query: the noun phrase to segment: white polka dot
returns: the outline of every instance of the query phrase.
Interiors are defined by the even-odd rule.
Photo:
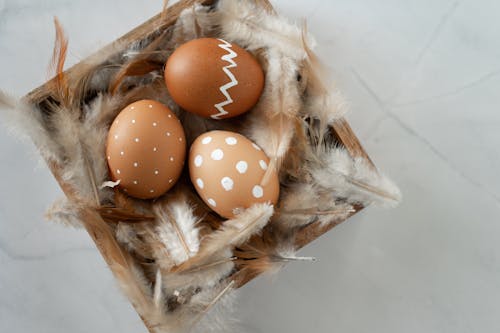
[[[218,161],[223,159],[224,155],[223,151],[220,149],[215,149],[211,154],[211,158],[214,160]]]
[[[155,175],[158,175],[159,173],[158,169],[157,171],[156,169],[154,172]]]
[[[136,181],[135,179],[133,182],[134,185],[137,185],[138,183],[137,179]]]
[[[171,133],[169,132],[166,133],[167,136],[171,136]]]
[[[124,155],[124,151],[121,151],[120,154],[122,157]]]
[[[134,162],[133,166],[134,164],[134,168],[135,166],[137,169],[138,165],[138,162]]]
[[[194,160],[194,163],[196,167],[200,167],[203,163],[203,157],[201,155],[197,155]]]
[[[155,152],[158,150],[157,147],[154,147],[153,150]]]
[[[200,189],[203,189],[204,187],[204,183],[202,179],[198,178],[196,181],[197,184]]]
[[[261,186],[257,185],[253,187],[252,193],[255,198],[262,198],[264,194],[263,188]]]
[[[252,146],[257,150],[261,151],[262,150],[259,146],[254,143],[252,143]]]
[[[222,187],[227,191],[231,191],[234,187],[234,182],[231,178],[227,177],[223,177],[225,178],[222,178],[221,183]]]
[[[170,161],[173,162],[174,161],[174,157],[170,157]]]
[[[242,174],[246,173],[248,168],[248,163],[244,161],[240,161],[236,164],[236,168],[239,173]]]
[[[236,145],[238,142],[236,138],[234,137],[227,137],[225,140],[225,142],[229,145]]]
[[[264,170],[267,170],[268,169],[268,165],[267,164],[264,160],[260,160],[259,163],[260,167]]]
[[[206,145],[210,143],[212,141],[212,137],[208,136],[204,138],[203,137],[202,144]]]
[[[120,169],[118,169],[116,170],[117,174],[121,174],[121,173]]]
[[[214,199],[210,198],[206,200],[208,201],[208,202],[211,206],[216,207],[217,205]]]
[[[136,122],[136,120],[134,119],[131,121],[134,125]]]
[[[134,138],[136,139],[133,141],[138,142],[141,140],[139,138]]]
[[[153,122],[153,126],[156,127],[157,125],[157,123],[155,122]]]

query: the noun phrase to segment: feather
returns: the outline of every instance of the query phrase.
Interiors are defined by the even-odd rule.
[[[177,198],[170,201],[165,205],[157,204],[153,208],[157,217],[158,223],[156,227],[156,232],[159,238],[172,257],[176,265],[179,265],[197,254],[200,246],[198,232],[196,225],[199,219],[194,214],[193,209],[189,204],[184,196],[181,195]]]
[[[280,203],[280,207],[275,218],[277,224],[285,228],[293,228],[307,225],[314,222],[329,223],[332,221],[343,220],[352,214],[354,210],[351,204],[343,203],[337,203],[330,193],[325,191],[318,187],[308,183],[295,183],[282,190]]]
[[[211,299],[202,311],[196,316],[192,322],[191,327],[195,327],[205,315],[209,313],[219,301],[235,287],[235,281],[231,280],[222,290]],[[201,294],[199,294],[194,297],[200,297]]]
[[[162,305],[162,276],[160,268],[159,270],[158,268],[155,281],[153,297],[154,303],[156,308],[160,308]]]
[[[267,49],[271,48],[278,51],[282,54],[286,54],[295,60],[305,59],[306,55],[303,48],[302,41],[302,32],[300,28],[283,18],[276,15],[266,7],[260,6],[252,1],[230,0],[222,0],[218,2],[218,10],[214,13],[210,13],[214,25],[220,26],[221,32],[224,37],[246,47],[249,51],[256,51],[260,49]],[[315,41],[308,35],[309,43],[314,45]]]
[[[213,288],[222,280],[228,277],[232,273],[235,266],[234,263],[235,258],[232,257],[232,251],[226,249],[219,252],[210,258],[210,262],[204,265],[201,265],[185,271],[177,272],[168,271],[163,274],[163,279],[167,292],[172,293],[177,290],[183,290],[195,287],[200,288]]]
[[[58,163],[61,163],[61,157],[60,146],[54,139],[48,129],[41,112],[35,107],[28,104],[23,100],[18,100],[11,96],[0,90],[0,111],[2,111],[3,122],[12,134],[22,139],[28,139],[35,144],[41,154],[46,160]]]
[[[335,148],[333,149],[327,149],[321,153],[320,160],[324,161],[324,165],[317,165],[311,169],[312,176],[317,185],[322,187],[331,191],[334,196],[344,198],[352,203],[359,203],[366,206],[372,204],[374,204],[385,207],[394,207],[401,201],[401,193],[397,186],[389,179],[381,174],[376,170],[364,159],[360,157],[352,158],[346,150],[342,148]]]
[[[82,226],[81,222],[79,219],[78,212],[79,208],[75,204],[70,202],[67,198],[61,198],[53,203],[47,210],[45,214],[45,218],[50,221],[77,228],[81,228]]]
[[[180,272],[205,264],[216,254],[228,248],[240,245],[250,238],[253,235],[257,233],[266,225],[273,214],[274,210],[272,205],[266,204],[256,204],[242,212],[236,217],[230,220],[226,221],[220,229],[208,235],[200,247],[200,250],[197,255],[174,270]]]
[[[267,244],[260,239],[256,239],[255,241],[245,245],[234,252],[238,259],[237,264],[241,270],[250,271],[254,274],[261,274],[265,273],[270,274],[277,274],[288,262],[297,262],[301,261],[308,262],[313,262],[317,259],[313,257],[303,257],[297,256],[295,246],[289,241]]]
[[[279,171],[288,152],[293,138],[298,120],[297,116],[301,108],[302,104],[300,94],[297,88],[296,74],[298,70],[297,66],[290,58],[281,55],[273,50],[269,50],[266,55],[268,60],[265,89],[258,104],[253,111],[247,135],[251,138],[264,150],[271,161],[270,167],[264,176],[262,182],[265,185],[268,181],[272,171]]]
[[[53,72],[56,78],[55,83],[58,94],[61,98],[61,102],[66,106],[70,105],[69,97],[70,95],[68,83],[64,74],[64,67],[65,63],[69,44],[68,39],[61,24],[57,17],[54,18],[54,23],[56,34],[51,64],[49,68],[50,76]]]

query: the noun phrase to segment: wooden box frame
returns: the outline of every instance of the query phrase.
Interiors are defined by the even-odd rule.
[[[183,0],[172,6],[165,12],[155,16],[81,62],[66,70],[64,75],[71,80],[73,73],[78,71],[85,61],[97,62],[96,60],[105,61],[103,54],[111,57],[124,51],[133,43],[150,40],[152,36],[160,33],[174,24],[183,10],[197,3],[211,4],[217,0]],[[83,209],[79,217],[92,224],[102,224],[101,228],[91,230],[87,229],[96,246],[114,274],[116,273],[112,264],[117,258],[110,258],[111,248],[119,246],[110,229],[106,227],[106,223],[98,211],[90,209]],[[363,157],[372,164],[370,159],[345,119],[341,119],[332,124],[331,131],[338,143],[342,144],[353,157]],[[303,227],[299,232],[296,238],[296,248],[302,248],[345,220],[336,220],[329,224],[323,225],[315,223]],[[38,107],[39,112],[43,112],[43,105],[54,97],[54,88],[53,79],[29,93],[25,98],[29,103]],[[60,166],[51,161],[47,161],[50,169],[66,196],[70,199],[76,199],[74,190],[71,185],[65,182],[60,173]],[[237,278],[236,284],[239,288],[257,276],[257,274],[249,272]],[[273,12],[273,8],[268,0],[247,0],[256,2]],[[148,323],[144,315],[139,313],[149,331],[155,331]],[[357,205],[349,217],[355,214],[365,207]],[[117,260],[125,261],[130,258],[121,258]]]

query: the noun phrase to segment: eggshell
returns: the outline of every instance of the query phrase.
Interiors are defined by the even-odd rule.
[[[179,120],[169,108],[158,102],[150,100],[141,100],[126,107],[115,119],[110,128],[107,140],[107,159],[111,178],[115,181],[120,181],[119,187],[125,192],[131,196],[142,199],[148,199],[160,196],[174,186],[182,171],[185,159],[186,151],[185,133]]]
[[[257,102],[262,92],[264,85],[264,73],[259,63],[251,54],[239,46],[220,39],[210,38],[202,38],[187,42],[174,51],[166,63],[165,72],[165,81],[169,92],[176,103],[186,110],[207,118],[220,119],[235,117],[251,109]]]
[[[279,181],[277,173],[273,170],[271,176],[266,184],[262,184],[263,178],[269,166],[269,159],[261,148],[242,135],[226,131],[212,131],[199,136],[191,146],[189,157],[189,167],[191,180],[199,195],[209,207],[223,217],[231,218],[244,208],[248,208],[254,204],[268,202],[276,204],[279,194]]]

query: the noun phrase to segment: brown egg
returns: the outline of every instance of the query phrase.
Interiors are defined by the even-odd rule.
[[[257,203],[269,202],[276,205],[279,194],[279,180],[277,174],[274,170],[266,184],[262,184],[263,178],[269,166],[269,159],[265,154],[262,149],[245,137],[236,133],[225,131],[212,131],[203,134],[197,138],[191,147],[189,157],[189,167],[191,179],[198,193],[206,204],[213,210],[223,217],[232,218],[240,211]]]
[[[169,92],[176,103],[186,110],[204,117],[216,119],[223,119],[237,116],[251,109],[258,102],[264,86],[264,75],[261,66],[251,54],[242,48],[221,39],[209,38],[203,38],[190,41],[181,46],[171,55],[166,64],[165,71],[165,81]]]
[[[184,164],[186,152],[186,146],[184,130],[179,120],[169,108],[158,102],[150,100],[141,100],[126,107],[116,118],[110,128],[107,140],[107,158],[111,178],[115,181],[120,181],[119,187],[125,192],[131,196],[142,199],[148,199],[160,196],[173,187],[180,175]]]

